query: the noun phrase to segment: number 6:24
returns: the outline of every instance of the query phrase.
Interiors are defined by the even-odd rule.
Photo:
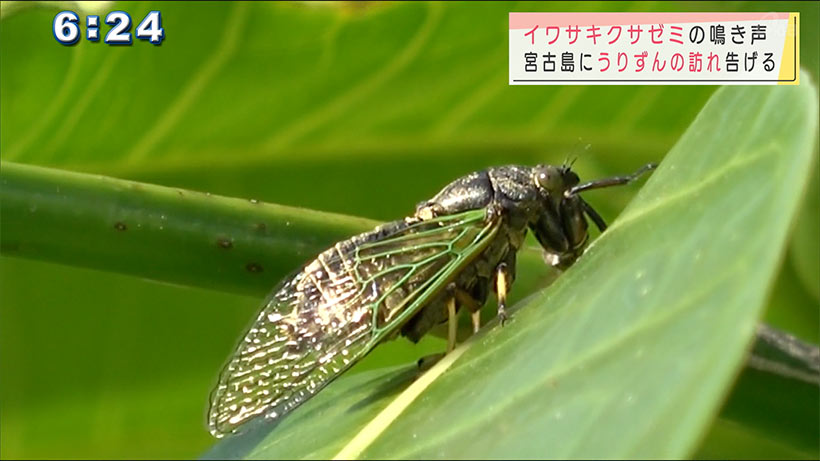
[[[105,17],[105,23],[112,27],[105,36],[104,41],[108,45],[128,45],[132,44],[131,26],[132,24],[130,15],[123,11],[111,11]],[[75,44],[80,38],[79,16],[74,11],[62,11],[55,16],[53,26],[54,37],[60,43],[67,46]],[[161,23],[162,19],[160,11],[150,11],[137,26],[135,34],[138,39],[146,40],[155,45],[160,45],[164,39],[164,30]],[[86,19],[86,38],[90,41],[99,41],[99,16],[89,15]]]

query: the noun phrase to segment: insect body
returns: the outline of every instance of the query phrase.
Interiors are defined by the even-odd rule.
[[[311,397],[383,341],[400,334],[416,342],[433,327],[449,320],[448,352],[455,346],[455,318],[459,307],[472,312],[474,330],[479,329],[479,311],[492,289],[498,296],[498,314],[504,321],[506,295],[514,280],[516,255],[530,229],[544,249],[547,262],[562,269],[570,266],[583,251],[588,239],[587,217],[602,231],[606,228],[604,221],[578,194],[585,190],[627,183],[656,166],[650,163],[631,175],[579,184],[579,177],[567,166],[504,166],[473,173],[452,182],[431,199],[418,205],[415,214],[335,244],[281,283],[273,291],[222,372],[217,387],[212,393],[208,425],[216,438],[234,432],[244,423],[261,415],[271,419],[279,418]]]

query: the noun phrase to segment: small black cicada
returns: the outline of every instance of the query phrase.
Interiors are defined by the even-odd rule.
[[[419,204],[415,214],[335,244],[281,283],[273,291],[222,372],[210,403],[208,427],[216,438],[236,431],[240,425],[260,415],[276,420],[310,398],[372,350],[377,344],[400,334],[416,341],[437,324],[450,321],[448,352],[455,346],[455,320],[459,307],[472,312],[474,330],[479,328],[479,311],[492,288],[498,295],[498,315],[505,320],[505,298],[515,276],[516,255],[528,230],[532,230],[545,251],[546,261],[562,270],[572,264],[583,251],[588,239],[587,217],[602,231],[607,227],[601,216],[578,194],[583,191],[627,183],[656,166],[650,163],[631,175],[582,183],[569,166],[504,166],[473,173],[452,182],[430,200]]]

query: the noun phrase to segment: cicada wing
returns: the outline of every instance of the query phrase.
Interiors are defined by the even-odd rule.
[[[325,316],[332,315],[330,309],[316,305],[322,302],[311,293],[319,285],[304,269],[282,285],[268,300],[230,359],[220,377],[219,383],[212,394],[209,415],[209,429],[216,438],[234,432],[243,423],[261,414],[273,419],[287,412],[314,394],[357,359],[353,355],[366,353],[370,322],[366,304],[351,302],[343,307],[341,301],[335,303],[339,309],[351,309],[351,313],[357,317],[336,328],[331,326],[338,321]]]
[[[274,290],[221,373],[218,385],[212,394],[209,415],[209,430],[217,437],[234,432],[241,424],[262,414],[273,419],[280,417],[308,399],[370,351],[378,342],[405,322],[485,247],[497,230],[498,220],[486,220],[484,210],[472,210],[460,214],[427,220],[408,219],[391,223],[339,243],[325,251]]]

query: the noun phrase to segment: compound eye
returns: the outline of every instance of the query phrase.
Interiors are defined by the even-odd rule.
[[[565,183],[568,188],[577,185],[580,181],[580,179],[576,173],[570,170],[567,170],[563,178]]]
[[[535,182],[539,187],[548,191],[558,191],[562,189],[563,183],[562,175],[559,169],[553,166],[539,166],[535,172]]]

